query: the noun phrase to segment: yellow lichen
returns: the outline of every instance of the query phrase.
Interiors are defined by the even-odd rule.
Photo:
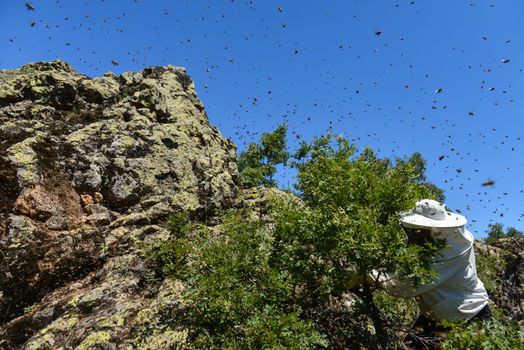
[[[117,95],[119,91],[119,84],[112,79],[104,77],[105,78],[96,78],[85,80],[81,82],[81,86],[86,90],[96,95],[103,100],[111,98]]]
[[[76,317],[71,317],[69,318],[60,318],[56,320],[47,326],[44,330],[53,331],[67,331],[74,327],[78,322],[79,319]]]
[[[76,350],[88,350],[94,347],[95,346],[101,346],[108,345],[111,338],[111,336],[108,332],[104,331],[100,331],[89,334],[78,347],[76,347]]]
[[[101,122],[97,122],[90,124],[87,126],[73,132],[67,137],[67,141],[71,143],[81,143],[85,142],[87,138],[91,135],[95,133],[98,133],[98,130],[100,130],[102,126],[105,122],[103,121]]]
[[[155,313],[152,309],[148,308],[146,309],[140,310],[135,317],[132,323],[135,325],[145,325],[152,322],[155,315]]]
[[[160,332],[156,332],[144,340],[139,344],[139,348],[145,350],[160,350],[175,349],[184,348],[187,344],[187,340],[188,334],[187,330],[178,331],[169,329]]]
[[[25,345],[24,349],[29,350],[48,350],[53,349],[53,345],[55,344],[54,335],[51,333],[47,333],[44,328],[37,336],[36,336]]]
[[[80,296],[78,295],[74,296],[67,304],[69,306],[76,307],[78,303],[79,299],[80,301]]]
[[[185,192],[180,192],[170,197],[170,202],[174,203],[178,203],[183,205],[183,209],[189,211],[194,210],[199,207],[199,202],[198,197],[196,194],[192,194]]]
[[[100,303],[104,299],[106,291],[104,288],[100,287],[92,290],[83,295],[77,303],[77,305],[79,305],[83,308],[90,309],[94,307]]]
[[[119,238],[123,237],[128,231],[128,229],[124,227],[119,227],[111,231],[111,235],[112,235]]]
[[[1,89],[0,90],[0,99],[4,99],[19,98],[23,97],[22,93],[12,85],[3,84]]]
[[[26,166],[35,163],[37,160],[37,156],[32,147],[37,141],[37,137],[32,137],[24,140],[14,145],[7,149],[7,151],[10,156],[9,158],[18,166]]]
[[[100,323],[100,327],[105,327],[110,328],[121,327],[124,325],[125,319],[120,315],[116,314],[111,317],[104,320]]]

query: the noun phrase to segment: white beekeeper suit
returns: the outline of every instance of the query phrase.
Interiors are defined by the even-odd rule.
[[[465,228],[466,218],[461,215],[446,211],[444,206],[437,201],[425,199],[418,202],[413,210],[402,215],[400,220],[403,227],[410,229],[422,229],[431,230],[433,237],[437,239],[446,239],[447,246],[439,251],[442,256],[436,256],[433,267],[438,274],[436,280],[431,283],[421,285],[415,288],[407,281],[385,276],[380,278],[379,282],[386,291],[394,296],[417,297],[423,315],[434,320],[467,320],[473,317],[488,304],[488,296],[483,284],[477,276],[472,234]]]

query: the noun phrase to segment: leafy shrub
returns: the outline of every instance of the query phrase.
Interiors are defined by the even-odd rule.
[[[397,326],[412,317],[412,304],[385,296],[367,276],[375,269],[380,273],[391,273],[412,281],[414,285],[431,280],[434,276],[430,257],[442,247],[438,242],[420,246],[408,244],[405,234],[398,223],[399,212],[411,208],[418,199],[442,197],[442,192],[424,181],[424,161],[418,156],[393,161],[378,158],[369,148],[358,154],[345,138],[328,135],[303,144],[290,163],[298,170],[297,194],[303,201],[276,199],[270,204],[274,223],[269,229],[259,220],[253,220],[243,211],[231,211],[224,216],[220,230],[199,228],[190,236],[184,220],[178,216],[167,224],[173,232],[174,240],[162,244],[149,254],[151,263],[164,276],[172,276],[183,279],[188,287],[185,297],[190,305],[187,316],[194,330],[192,340],[196,348],[315,348],[328,346],[354,348],[362,344],[374,348],[392,348],[398,343]],[[346,281],[356,274],[362,282],[355,291],[356,307],[351,311],[335,305],[346,289]],[[282,161],[285,153],[276,150],[260,152],[268,159]],[[393,309],[402,307],[409,316],[401,318]],[[279,134],[266,143],[282,145]],[[267,171],[264,179],[270,182],[272,173]]]
[[[162,242],[154,247],[146,248],[146,257],[152,270],[155,271],[158,278],[163,278],[167,276],[173,276],[178,274],[182,271],[193,248],[187,236],[190,229],[194,226],[189,221],[188,214],[184,212],[177,212],[168,218],[165,225],[167,229],[171,232],[173,239]]]
[[[500,271],[505,271],[505,260],[497,256],[493,255],[476,254],[476,261],[477,273],[481,281],[483,282],[486,289],[490,294],[498,290],[501,286],[503,282]]]
[[[415,298],[405,298],[393,297],[383,290],[376,290],[373,294],[373,300],[374,302],[384,315],[394,333],[399,336],[398,341],[403,340],[400,339],[403,335],[415,322],[419,314],[419,308]]]
[[[524,338],[520,335],[520,331],[518,323],[507,319],[501,310],[495,309],[493,312],[493,319],[489,321],[477,321],[468,323],[464,322],[446,323],[453,328],[446,340],[442,345],[442,350],[517,350],[524,349]]]
[[[275,239],[282,265],[287,263],[294,279],[306,286],[301,296],[301,305],[321,305],[333,295],[337,296],[345,291],[345,283],[355,272],[362,281],[362,288],[355,291],[366,305],[367,316],[371,319],[376,332],[378,343],[385,347],[390,345],[394,338],[384,314],[373,301],[373,290],[377,287],[365,279],[374,269],[382,273],[392,273],[410,280],[415,284],[430,280],[433,276],[430,259],[424,258],[433,255],[442,247],[442,243],[419,246],[407,244],[406,236],[399,224],[399,213],[413,206],[416,201],[422,198],[434,198],[442,193],[424,185],[420,166],[416,166],[408,159],[395,162],[385,159],[380,159],[369,149],[365,149],[359,156],[345,138],[327,136],[314,140],[310,145],[304,144],[295,163],[298,171],[298,181],[295,186],[304,202],[304,207],[291,202],[279,204],[275,211]]]
[[[30,313],[36,308],[37,304],[36,302],[35,304],[33,304],[23,308],[24,315],[25,314]]]
[[[274,254],[270,232],[263,225],[260,221],[248,221],[243,211],[231,211],[223,217],[222,232],[216,233],[202,227],[198,229],[195,236],[183,241],[187,250],[179,248],[176,241],[163,244],[149,255],[152,263],[164,273],[181,278],[186,281],[188,288],[184,297],[191,305],[187,315],[188,320],[194,329],[193,336],[193,346],[201,349],[228,348],[238,349],[242,348],[309,349],[325,345],[326,341],[316,329],[311,321],[303,318],[300,306],[295,304],[292,299],[294,287],[290,282],[285,270],[281,270],[269,263],[270,257]]]

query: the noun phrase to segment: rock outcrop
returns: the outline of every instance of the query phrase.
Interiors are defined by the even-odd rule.
[[[145,68],[142,72],[91,78],[77,73],[67,63],[55,61],[47,63],[33,63],[12,71],[0,71],[0,348],[48,349],[129,348],[168,348],[185,337],[185,331],[156,325],[171,304],[178,302],[176,296],[184,286],[168,281],[153,288],[148,282],[144,260],[140,253],[140,244],[149,240],[165,239],[167,233],[159,224],[170,213],[185,209],[202,220],[212,216],[216,209],[232,206],[237,193],[236,149],[231,141],[222,137],[217,129],[210,125],[201,102],[197,98],[193,83],[183,68],[170,66]]]
[[[511,319],[519,321],[524,335],[524,237],[520,236],[505,238],[496,240],[488,245],[484,244],[476,244],[477,253],[482,257],[490,259],[485,262],[490,265],[485,267],[488,271],[491,270],[491,281],[487,281],[486,286],[494,286],[488,292],[492,301],[500,308],[504,309],[507,314]]]

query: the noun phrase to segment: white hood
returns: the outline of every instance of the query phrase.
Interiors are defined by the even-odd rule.
[[[456,258],[461,255],[462,255],[472,247],[474,239],[471,233],[463,227],[445,228],[439,228],[437,233],[433,234],[436,239],[445,239],[447,246],[439,251],[439,255],[435,257],[435,262],[440,262]]]

